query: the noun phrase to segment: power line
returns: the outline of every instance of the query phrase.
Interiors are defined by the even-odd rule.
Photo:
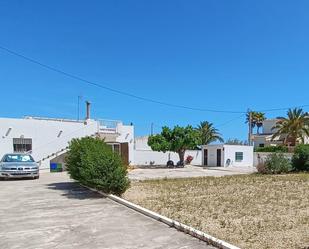
[[[223,113],[246,113],[243,111],[237,111],[223,110],[207,109],[188,106],[169,103],[153,99],[140,96],[123,91],[113,88],[105,86],[101,84],[96,83],[75,75],[64,71],[49,65],[43,63],[36,60],[23,55],[5,47],[1,46],[0,45],[0,49],[1,49],[13,55],[28,61],[34,64],[36,64],[47,69],[58,73],[70,78],[86,83],[90,85],[98,87],[106,90],[112,92],[140,100],[153,103],[171,107],[191,110],[198,111],[206,112]]]
[[[259,112],[267,112],[278,111],[287,110],[293,108],[299,108],[308,107],[309,105],[309,104],[304,104],[306,105],[295,106],[291,107],[279,108],[268,109],[262,110],[257,111]]]
[[[231,123],[232,122],[241,118],[241,117],[245,117],[247,115],[245,114],[241,114],[241,115],[229,120],[227,120],[227,121],[216,126],[217,127],[221,127]]]
[[[161,101],[154,99],[149,98],[140,96],[123,91],[113,88],[91,81],[70,73],[64,71],[31,58],[21,54],[17,52],[2,46],[0,46],[0,50],[1,49],[15,56],[23,59],[34,64],[36,64],[44,68],[58,73],[70,78],[80,81],[99,88],[118,94],[147,102],[158,104],[170,107],[190,110],[197,111],[205,112],[222,113],[233,113],[238,114],[236,113],[246,114],[248,111],[238,111],[224,110],[210,109],[200,108],[182,105],[175,104]],[[309,106],[309,104],[298,106],[291,107],[278,108],[259,110],[259,112],[270,112],[274,111],[287,110],[291,108],[300,108]]]

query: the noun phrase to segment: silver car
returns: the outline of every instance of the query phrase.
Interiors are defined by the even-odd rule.
[[[39,167],[31,155],[27,154],[19,153],[14,153],[12,154],[5,154],[0,162],[0,178],[29,178],[38,179],[39,177]]]

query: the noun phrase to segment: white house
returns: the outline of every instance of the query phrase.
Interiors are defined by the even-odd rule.
[[[242,166],[246,166],[248,167],[253,166],[253,146],[239,145],[233,145],[220,144],[216,145],[203,145],[202,150],[203,165],[206,166],[222,167],[235,166],[235,167]]]
[[[123,160],[126,164],[130,164],[134,162],[134,127],[131,125],[124,125],[121,121],[105,120],[95,120],[88,118],[83,121],[37,117],[26,117],[21,119],[15,118],[0,118],[0,158],[6,153],[21,152],[30,152],[36,160],[41,164],[41,168],[49,168],[50,161],[63,162],[63,154],[66,153],[68,144],[73,138],[79,138],[87,136],[96,136],[103,139],[112,146],[115,151],[119,152]]]
[[[261,147],[272,146],[282,145],[284,141],[285,136],[283,135],[280,136],[273,139],[272,138],[273,135],[276,131],[277,130],[272,128],[276,125],[276,122],[280,119],[267,119],[263,121],[262,131],[261,133],[252,135],[252,140],[255,148]],[[309,137],[305,136],[304,141],[305,145],[309,143]]]
[[[252,139],[254,147],[256,148],[258,147],[275,146],[283,143],[283,138],[278,137],[272,140],[272,137],[275,132],[275,130],[271,129],[275,126],[278,119],[267,119],[263,121],[262,131],[261,133],[252,135]]]

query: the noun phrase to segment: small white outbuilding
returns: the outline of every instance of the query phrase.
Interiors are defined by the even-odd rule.
[[[253,167],[253,160],[254,156],[253,150],[253,146],[241,145],[233,145],[219,144],[214,145],[204,145],[202,148],[202,158],[203,162],[201,163],[205,166],[224,167],[234,166],[236,167],[240,166]]]

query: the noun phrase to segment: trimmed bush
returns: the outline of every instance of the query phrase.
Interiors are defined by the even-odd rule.
[[[255,152],[281,152],[283,153],[288,152],[288,148],[285,146],[279,145],[277,146],[270,146],[255,148]]]
[[[309,171],[309,144],[302,144],[295,147],[294,154],[292,158],[292,165],[294,170],[299,171]]]
[[[120,156],[112,151],[111,147],[106,144],[105,142],[98,138],[86,137],[87,138],[74,139],[70,142],[68,154],[66,158],[66,164],[68,172],[73,179],[87,186],[92,187],[105,192],[106,193],[121,195],[129,186],[129,180],[127,177],[127,169],[123,164]]]
[[[287,173],[291,171],[292,170],[292,166],[290,160],[285,157],[282,153],[273,153],[269,155],[268,155],[263,166],[261,165],[257,168],[259,173],[266,174],[276,174]]]

